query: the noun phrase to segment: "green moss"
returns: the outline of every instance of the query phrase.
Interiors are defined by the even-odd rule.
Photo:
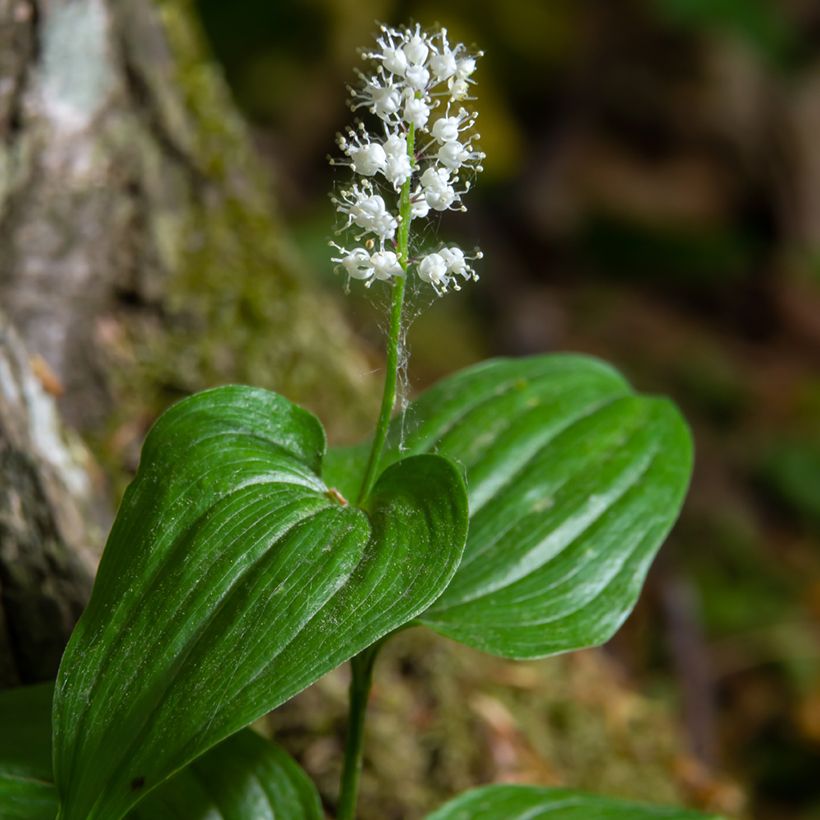
[[[401,633],[387,643],[378,661],[369,709],[359,816],[364,820],[389,817],[419,817],[454,794],[481,783],[507,780],[574,787],[651,802],[689,804],[697,801],[677,775],[684,745],[669,705],[646,698],[620,682],[618,666],[596,650],[525,663],[497,659],[444,640],[426,630],[416,629]],[[334,672],[269,716],[269,728],[304,764],[330,806],[335,802],[345,727],[347,668]]]
[[[129,351],[118,361],[115,373],[118,411],[111,424],[112,432],[133,418],[153,417],[176,397],[217,383],[243,382],[272,388],[318,413],[333,439],[359,437],[375,414],[375,384],[369,375],[370,368],[336,306],[307,276],[289,245],[273,206],[265,172],[254,154],[246,128],[235,109],[223,79],[209,57],[189,3],[157,0],[175,72],[169,85],[167,65],[140,65],[162,128],[176,146],[168,158],[165,144],[154,145],[156,135],[129,135],[138,152],[141,177],[152,202],[147,225],[158,259],[157,293],[151,295],[159,311],[129,320]]]

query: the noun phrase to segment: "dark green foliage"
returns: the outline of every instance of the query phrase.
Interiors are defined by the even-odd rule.
[[[249,730],[243,730],[217,746],[165,783],[128,815],[131,820],[190,820],[204,817],[222,820],[320,820],[323,816],[318,794],[310,779],[283,750]],[[3,731],[0,741],[0,815],[6,820],[53,820],[58,810],[58,799],[51,772],[51,709],[53,685],[48,684],[0,692],[0,721]]]
[[[438,455],[407,459],[383,473],[371,497],[369,516],[333,497],[319,477],[325,437],[317,419],[274,393],[245,387],[225,387],[199,394],[174,406],[157,422],[146,441],[138,475],[127,491],[105,551],[89,607],[75,630],[61,665],[54,711],[55,776],[63,804],[63,820],[121,816],[146,793],[210,747],[284,701],[328,671],[425,610],[447,585],[460,560],[466,533],[466,498],[461,474]]]
[[[653,806],[591,795],[571,790],[512,785],[502,785],[477,789],[463,794],[429,816],[427,820],[530,820],[543,817],[555,820],[641,820],[701,820],[706,816],[700,813],[674,808]]]
[[[316,418],[273,392],[234,385],[196,394],[169,409],[146,438],[138,474],[126,493],[104,553],[90,604],[75,630],[62,662],[53,705],[54,773],[62,820],[115,820],[138,807],[138,817],[182,818],[186,811],[209,812],[212,800],[224,818],[319,817],[315,791],[292,762],[259,738],[240,730],[332,669],[415,619],[470,646],[511,658],[537,657],[600,643],[610,636],[633,608],[649,564],[678,513],[691,471],[691,443],[686,425],[668,401],[637,396],[619,374],[600,362],[575,355],[490,361],[446,379],[418,399],[391,426],[380,477],[360,510],[348,504],[362,478],[366,446],[332,452],[321,478],[326,435]],[[26,763],[36,785],[7,777],[9,796],[50,817],[55,805],[42,729]],[[556,793],[525,789],[511,796],[549,799]],[[39,702],[22,704],[21,711],[47,713]]]
[[[476,648],[506,657],[533,658],[602,643],[612,635],[634,606],[650,563],[678,514],[691,472],[692,450],[688,431],[676,409],[665,400],[637,396],[617,372],[600,362],[579,356],[542,356],[519,360],[493,360],[445,379],[423,395],[393,424],[388,462],[410,454],[436,452],[461,465],[466,473],[471,515],[470,532],[464,558],[449,588],[420,620],[437,631]],[[332,479],[353,492],[364,449],[331,452],[327,468]]]

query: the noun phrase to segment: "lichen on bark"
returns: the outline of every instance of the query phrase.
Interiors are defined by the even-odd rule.
[[[244,381],[271,387],[319,411],[334,433],[356,433],[373,405],[369,369],[336,304],[310,282],[288,241],[246,129],[207,50],[189,2],[76,0],[69,7],[43,0],[0,0],[0,38],[16,47],[3,64],[10,84],[0,99],[0,300],[7,306],[31,351],[42,355],[66,387],[60,404],[70,422],[89,431],[101,429],[110,417],[151,416],[178,395],[219,382]]]

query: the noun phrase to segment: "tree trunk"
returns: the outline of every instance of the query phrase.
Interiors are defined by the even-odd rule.
[[[0,592],[0,685],[49,677],[55,673],[63,644],[87,596],[91,571],[81,552],[100,548],[101,531],[87,476],[61,444],[52,401],[37,385],[28,358],[56,396],[67,424],[100,439],[107,430],[127,429],[125,452],[136,453],[148,422],[175,397],[214,383],[238,380],[271,387],[318,411],[334,434],[356,433],[375,405],[368,365],[333,302],[308,284],[286,241],[248,137],[219,72],[208,59],[189,2],[175,0],[0,0],[0,306],[20,333],[26,353],[5,323],[0,326]]]
[[[0,299],[31,352],[42,356],[64,386],[60,406],[68,422],[87,430],[98,430],[114,406],[129,401],[135,384],[161,385],[171,395],[227,379],[266,384],[337,419],[339,409],[361,407],[370,390],[364,362],[334,305],[305,283],[273,212],[265,180],[221,76],[207,59],[189,4],[181,0],[0,0]]]
[[[90,549],[92,541],[99,539],[95,523],[94,490],[89,478],[90,457],[84,447],[61,429],[53,398],[47,394],[35,376],[26,353],[4,316],[0,313],[0,687],[49,679],[54,675],[66,641],[90,591],[94,563]]]

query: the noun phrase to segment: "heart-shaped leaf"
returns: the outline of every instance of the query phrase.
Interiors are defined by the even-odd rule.
[[[55,776],[62,803],[61,820],[117,820],[145,794],[210,747],[284,701],[334,667],[425,610],[448,584],[461,558],[467,525],[466,494],[460,472],[445,459],[429,455],[400,461],[383,473],[372,494],[367,514],[343,503],[318,477],[325,442],[322,428],[313,416],[269,391],[234,386],[208,391],[180,402],[161,417],[145,441],[139,472],[126,493],[103,555],[91,601],[75,630],[61,664],[54,704]]]
[[[499,785],[475,789],[459,796],[428,816],[427,820],[532,820],[536,818],[549,818],[553,820],[650,820],[721,820],[717,815],[705,815],[698,812],[683,809],[656,806],[613,799],[565,789],[515,785]]]
[[[314,785],[300,767],[280,748],[246,728],[222,742],[157,788],[128,816],[129,820],[274,820],[321,820],[323,814],[319,797]],[[53,687],[51,683],[0,692],[0,816],[6,820],[54,820],[58,810],[57,791],[51,775],[51,710]]]
[[[419,620],[441,633],[486,652],[513,658],[533,658],[603,643],[614,633],[633,608],[652,560],[678,514],[691,473],[692,447],[687,427],[674,407],[666,400],[636,395],[612,368],[585,356],[557,355],[487,362],[449,377],[420,396],[392,425],[384,464],[407,455],[435,452],[461,464],[467,476],[471,526],[463,560],[449,588]],[[329,452],[325,470],[326,479],[354,494],[366,454],[365,446]]]

